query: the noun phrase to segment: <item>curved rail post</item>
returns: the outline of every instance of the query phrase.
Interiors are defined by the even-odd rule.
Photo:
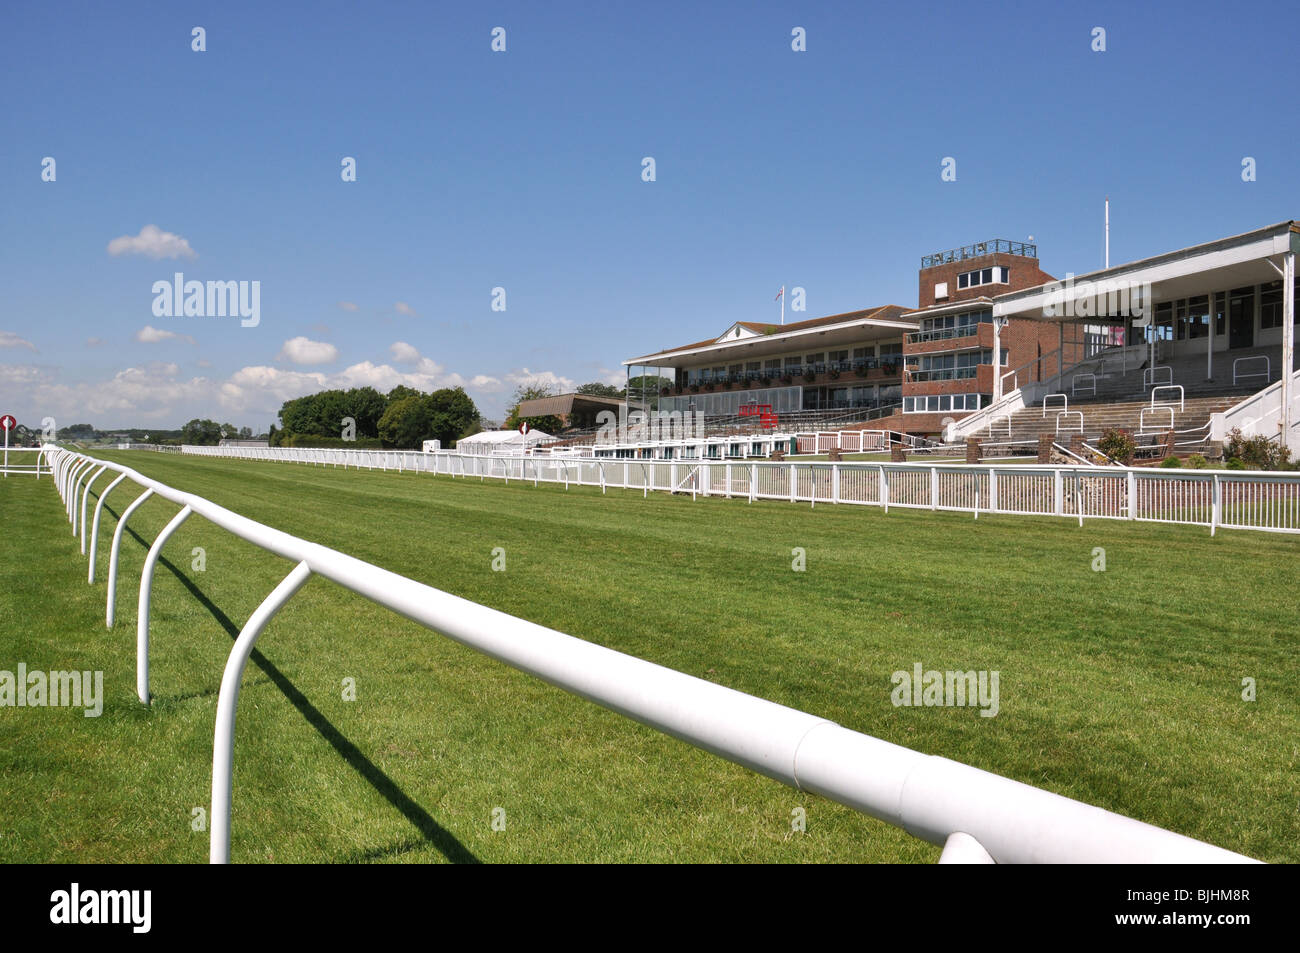
[[[129,518],[139,506],[148,500],[154,493],[153,488],[148,488],[131,503],[119,519],[115,530],[110,553],[110,564],[108,577],[106,611],[106,627],[111,629],[114,623],[115,613],[115,596],[117,572],[120,544],[124,529]]]
[[[142,572],[138,602],[137,629],[137,695],[143,704],[149,705],[149,619],[152,581],[156,564],[162,548],[173,533],[192,513],[192,508],[187,504],[172,519],[159,534],[148,552]]]
[[[126,478],[126,473],[118,474],[116,479],[112,481],[100,496],[94,511],[91,537],[88,573],[88,582],[93,584],[96,564],[98,530],[100,523],[101,514],[106,498],[113,489]]]
[[[69,520],[72,527],[72,533],[75,537],[77,531],[76,514],[76,499],[79,492],[81,482],[87,472],[93,468],[93,463],[86,461],[77,464],[72,470],[69,477],[68,494],[65,500]]]
[[[85,531],[87,502],[90,490],[93,484],[98,478],[107,468],[107,466],[101,466],[90,478],[87,482],[84,490],[81,495],[80,526],[80,532],[81,554],[85,556],[86,548],[86,533]]]
[[[975,837],[960,831],[955,831],[946,839],[942,853],[938,861],[939,864],[992,864],[996,863]]]
[[[224,670],[218,700],[214,734],[210,837],[210,864],[228,864],[230,860],[230,826],[235,718],[242,674],[256,642],[266,625],[311,576],[311,568],[303,560],[291,571],[254,611],[236,639]]]
[[[63,500],[69,521],[73,520],[72,500],[74,492],[74,484],[82,470],[91,467],[90,462],[74,457],[68,468],[63,491]]]

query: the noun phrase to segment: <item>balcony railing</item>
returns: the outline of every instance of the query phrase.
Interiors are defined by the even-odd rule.
[[[759,371],[748,371],[738,374],[726,374],[719,376],[689,376],[684,386],[729,384],[733,386],[748,387],[766,379],[776,382],[787,376],[793,380],[805,377],[810,373],[817,376],[833,373],[867,375],[870,371],[888,366],[895,373],[900,372],[903,359],[901,354],[892,357],[870,358],[785,366],[781,368]]]
[[[909,370],[908,375],[910,382],[969,379],[977,377],[979,365],[966,367],[933,369],[923,370]]]
[[[939,340],[947,340],[956,338],[976,336],[981,323],[959,327],[928,330],[910,333],[905,336],[906,343],[911,344],[922,343]],[[991,326],[988,322],[981,322],[986,325]]]
[[[921,264],[922,269],[933,267],[937,265],[951,263],[998,253],[1005,253],[1027,257],[1036,258],[1036,245],[1023,242],[996,239],[973,244],[922,257]]]

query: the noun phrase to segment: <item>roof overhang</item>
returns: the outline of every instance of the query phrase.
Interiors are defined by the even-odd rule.
[[[811,346],[824,347],[878,340],[917,330],[919,326],[913,321],[858,318],[839,323],[828,324],[790,331],[756,335],[712,344],[641,356],[623,361],[623,366],[677,367],[712,359],[731,361],[750,360]]]
[[[567,415],[575,411],[596,411],[619,408],[623,403],[623,399],[573,393],[521,401],[517,413],[520,418]]]
[[[1150,290],[1144,305],[1275,280],[1279,275],[1274,260],[1288,252],[1300,251],[1300,222],[1286,221],[1266,228],[1067,279],[993,297],[993,317],[1033,318],[1050,321],[1086,320],[1108,312],[1089,307],[1087,314],[1080,314],[1077,304],[1083,300],[1095,301],[1123,288]]]
[[[991,308],[993,304],[993,299],[986,296],[980,296],[948,304],[935,306],[929,308],[908,312],[899,317],[917,321],[938,316]]]

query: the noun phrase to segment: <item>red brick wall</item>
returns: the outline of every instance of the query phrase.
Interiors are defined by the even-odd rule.
[[[948,304],[985,296],[992,296],[1033,286],[1055,280],[1053,276],[1041,270],[1038,264],[1038,259],[1004,253],[998,253],[940,265],[919,270],[918,308],[928,308],[940,303]],[[974,288],[957,289],[957,274],[995,265],[1009,267],[1011,280],[1008,284],[981,285]],[[948,296],[938,303],[934,298],[934,284],[948,282]]]

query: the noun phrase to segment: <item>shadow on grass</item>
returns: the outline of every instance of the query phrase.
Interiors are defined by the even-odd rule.
[[[425,841],[454,863],[480,864],[479,859],[452,834],[411,798],[381,769],[335,727],[286,676],[258,650],[254,649],[250,657],[252,662],[276,685],[310,725],[364,778],[418,830]],[[161,553],[157,564],[170,571],[211,614],[233,640],[238,637],[240,628],[182,572]],[[415,849],[420,844],[405,842],[396,848],[375,848],[347,857],[348,863],[388,857]],[[128,526],[125,531],[147,550],[152,545]],[[106,504],[104,509],[120,520],[120,515]],[[207,691],[197,694],[212,694]]]

